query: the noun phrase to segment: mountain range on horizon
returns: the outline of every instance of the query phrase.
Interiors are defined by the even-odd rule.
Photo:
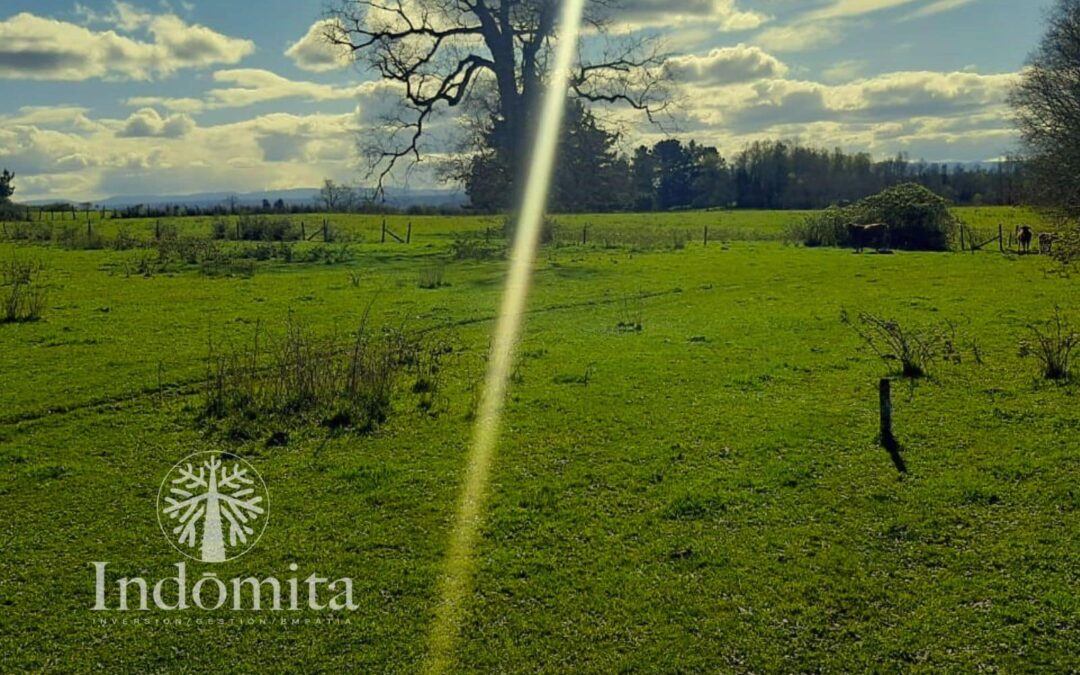
[[[91,202],[95,208],[116,209],[141,205],[153,208],[168,205],[210,207],[225,204],[235,198],[240,206],[260,206],[264,200],[273,203],[280,199],[288,206],[313,204],[319,200],[321,191],[317,188],[295,188],[293,189],[260,191],[244,193],[230,192],[210,192],[179,195],[121,195]],[[418,206],[459,208],[468,204],[468,198],[462,191],[447,189],[430,189],[416,190],[386,189],[385,194],[385,204],[397,208]],[[61,203],[82,204],[87,202],[59,199],[29,200],[23,203],[28,206],[38,206]],[[362,194],[369,191],[361,187],[358,191]]]

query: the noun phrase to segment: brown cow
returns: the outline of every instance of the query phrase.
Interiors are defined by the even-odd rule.
[[[1021,253],[1030,253],[1030,248],[1034,235],[1032,227],[1028,225],[1019,225],[1016,229],[1017,240],[1019,244]]]
[[[866,247],[872,247],[879,250],[886,248],[886,242],[888,235],[888,224],[880,223],[864,225],[854,224],[848,224],[846,227],[850,243],[854,248],[857,253],[862,253]]]

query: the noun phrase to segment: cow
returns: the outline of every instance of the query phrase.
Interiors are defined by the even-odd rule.
[[[1019,245],[1021,253],[1030,253],[1030,248],[1034,235],[1032,227],[1028,225],[1018,225],[1016,229],[1016,235]]]
[[[846,227],[849,240],[857,253],[862,253],[866,247],[871,247],[879,250],[886,248],[886,242],[888,235],[888,227],[884,222],[864,225],[856,224],[848,224]]]
[[[1057,235],[1056,233],[1044,233],[1039,233],[1039,250],[1042,255],[1050,255],[1053,251],[1053,245]]]

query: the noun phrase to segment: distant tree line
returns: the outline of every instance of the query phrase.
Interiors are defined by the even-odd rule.
[[[661,211],[710,208],[817,209],[854,202],[893,186],[908,183],[920,184],[956,205],[1016,205],[1023,200],[1025,174],[1023,162],[1008,159],[992,165],[952,165],[911,161],[904,155],[878,162],[867,153],[848,154],[839,149],[829,150],[787,141],[754,142],[728,160],[714,147],[672,139],[637,148],[628,159],[617,151],[618,135],[603,128],[589,111],[578,104],[571,105],[555,175],[551,199],[551,210],[562,212],[627,211]],[[509,167],[501,161],[497,152],[477,152],[461,177],[474,209],[494,212],[508,208],[515,192]]]

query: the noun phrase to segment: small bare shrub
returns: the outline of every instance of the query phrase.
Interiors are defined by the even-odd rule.
[[[939,361],[946,363],[959,364],[962,360],[956,325],[947,321],[942,324],[923,327],[906,327],[894,320],[884,319],[865,312],[861,313],[853,320],[845,309],[841,311],[841,322],[849,327],[886,363],[893,366],[899,364],[900,373],[903,377],[920,378],[928,375],[932,362]]]
[[[463,237],[458,237],[452,243],[450,247],[451,256],[456,260],[492,260],[502,258],[504,254],[503,248],[488,241]]]
[[[306,325],[290,317],[282,336],[268,340],[257,326],[250,345],[224,352],[211,342],[205,384],[203,418],[222,422],[230,436],[243,441],[267,424],[290,426],[307,420],[332,429],[348,429],[364,433],[375,430],[389,416],[395,383],[417,349],[415,342],[400,332],[391,330],[371,331],[363,322],[348,342],[318,336]]]
[[[1019,354],[1022,358],[1033,357],[1039,361],[1045,379],[1061,381],[1068,380],[1071,375],[1071,359],[1073,351],[1080,345],[1080,337],[1058,307],[1052,318],[1041,326],[1037,325],[1028,326],[1032,336],[1030,340],[1024,340],[1020,342]]]

